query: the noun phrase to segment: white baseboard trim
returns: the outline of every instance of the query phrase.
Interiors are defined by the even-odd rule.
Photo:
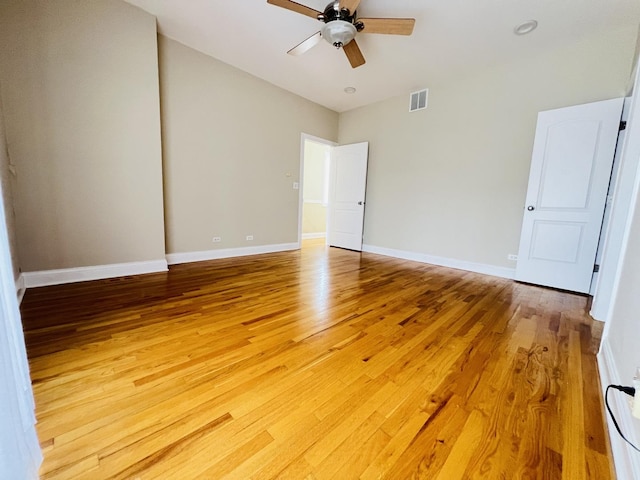
[[[640,480],[640,455],[627,444],[618,434],[609,415],[605,410],[606,418],[617,478],[631,480]],[[629,404],[629,397],[622,392],[612,391],[609,397],[609,403],[621,429],[627,438],[636,445],[640,444],[636,434],[638,421],[633,418]],[[606,387],[611,384],[630,384],[630,381],[620,381],[614,355],[608,341],[604,337],[597,358],[603,397],[604,398]]]
[[[513,279],[515,275],[515,269],[470,262],[448,258],[413,252],[392,249],[370,245],[363,245],[363,251],[365,252],[388,256],[408,260],[462,270],[509,279]]]
[[[326,232],[319,232],[317,233],[303,233],[302,235],[302,239],[311,239],[326,238]]]
[[[25,284],[24,277],[22,273],[21,273],[15,281],[15,285],[18,304],[19,305],[20,305],[24,296],[26,289]]]
[[[103,279],[110,278],[168,271],[167,261],[163,259],[159,260],[92,266],[29,272],[24,272],[20,275],[22,276],[25,288],[29,288]]]
[[[288,243],[284,244],[277,244],[257,246],[201,251],[181,253],[175,253],[167,254],[166,258],[169,265],[179,264],[236,257],[279,252],[285,251],[296,250],[300,248],[299,243]]]

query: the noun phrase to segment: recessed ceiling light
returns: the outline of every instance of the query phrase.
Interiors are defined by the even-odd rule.
[[[356,88],[354,87],[346,87],[345,89],[344,87],[344,92],[348,94],[354,94],[356,92]]]
[[[524,35],[529,33],[536,29],[539,23],[535,20],[530,20],[517,25],[514,29],[514,33],[517,35]]]

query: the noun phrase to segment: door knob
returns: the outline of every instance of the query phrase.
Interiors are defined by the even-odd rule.
[[[534,211],[535,209],[535,207],[531,205],[527,207],[527,210],[530,211]]]
[[[358,201],[358,205],[363,205],[363,202],[362,201]]]

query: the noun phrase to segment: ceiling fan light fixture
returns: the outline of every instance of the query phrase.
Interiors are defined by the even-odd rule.
[[[337,48],[340,48],[352,41],[355,38],[357,31],[356,27],[351,23],[341,20],[334,20],[324,25],[321,30],[324,39]]]
[[[539,23],[535,20],[529,20],[527,21],[522,23],[518,25],[514,28],[514,33],[517,35],[525,35],[529,33],[530,33],[537,28],[538,24]]]

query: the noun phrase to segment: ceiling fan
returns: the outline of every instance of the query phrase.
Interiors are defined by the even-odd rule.
[[[367,33],[405,35],[411,35],[415,24],[415,18],[361,18],[357,16],[357,8],[362,0],[338,0],[330,2],[322,13],[314,9],[290,0],[267,0],[267,3],[281,7],[316,19],[324,23],[320,31],[305,40],[287,52],[292,55],[301,55],[319,43],[322,37],[338,49],[343,49],[352,67],[356,68],[366,63],[364,57],[355,40],[357,32]]]

